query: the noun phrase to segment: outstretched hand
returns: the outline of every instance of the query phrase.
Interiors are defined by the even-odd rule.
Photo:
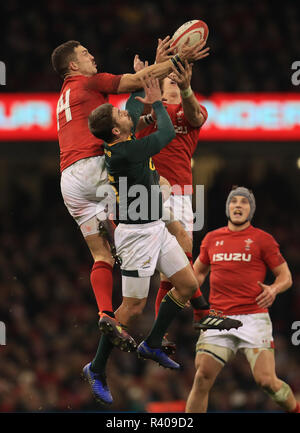
[[[189,39],[191,38],[188,38],[186,42],[179,48],[178,53],[182,61],[186,60],[190,62],[196,61],[204,58],[208,56],[209,54],[210,47],[208,47],[204,48],[206,44],[206,41],[201,41],[191,46],[187,45],[189,44]]]
[[[163,39],[158,38],[158,44],[157,48],[156,53],[155,63],[161,63],[171,58],[174,54],[174,49],[170,47],[171,39],[170,41],[170,36],[168,36]]]
[[[178,64],[179,71],[173,64],[173,71],[169,76],[169,78],[176,82],[178,86],[181,90],[185,90],[189,87],[191,83],[192,71],[193,63],[189,64],[187,60],[185,60],[184,65],[184,67],[179,61]]]
[[[262,288],[262,292],[256,299],[258,306],[262,308],[266,308],[270,307],[273,303],[275,299],[277,294],[275,288],[269,285],[264,284],[259,281],[258,280],[258,285]]]
[[[145,92],[145,97],[143,98],[139,96],[134,97],[139,101],[144,104],[148,104],[152,105],[153,103],[157,101],[162,100],[162,96],[161,91],[159,84],[159,80],[149,74],[142,77],[140,77],[141,82]]]
[[[140,60],[139,56],[137,53],[134,58],[134,65],[133,65],[135,73],[136,72],[138,72],[142,70],[148,66],[148,61],[142,62],[144,61]]]

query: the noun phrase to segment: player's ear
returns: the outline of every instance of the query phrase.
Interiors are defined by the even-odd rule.
[[[77,63],[78,62],[72,61],[70,61],[69,64],[69,70],[72,71],[78,71],[79,67]]]
[[[115,136],[119,136],[121,131],[120,130],[118,127],[114,127],[112,130],[112,134]]]

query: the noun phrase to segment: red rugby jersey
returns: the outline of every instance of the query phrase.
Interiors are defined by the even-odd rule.
[[[189,124],[184,115],[182,104],[165,104],[165,106],[175,129],[176,137],[157,154],[152,157],[155,166],[159,174],[167,179],[171,185],[178,185],[181,187],[178,192],[173,188],[173,194],[183,194],[184,185],[190,186],[186,189],[186,194],[192,194],[192,180],[191,159],[197,146],[200,127],[194,128]],[[136,136],[143,137],[152,133],[157,129],[156,122],[141,130]],[[203,115],[207,120],[207,112],[204,106],[200,106]]]
[[[250,225],[249,227],[241,231],[235,232],[231,231],[227,226],[208,233],[204,238],[201,245],[199,258],[201,262],[210,266],[210,303],[212,309],[220,310],[226,314],[245,314],[265,312],[269,310],[257,306],[256,297],[263,291],[256,281],[264,282],[267,268],[272,269],[285,262],[279,250],[279,246],[273,237],[269,234],[261,230]]]
[[[105,73],[100,73],[90,77],[86,77],[82,75],[72,76],[65,79],[60,94],[57,106],[57,119],[58,137],[60,149],[60,167],[62,172],[67,167],[78,160],[85,158],[103,154],[102,141],[93,136],[88,128],[88,117],[92,110],[98,106],[108,102],[108,93],[117,93],[121,75],[116,75]]]

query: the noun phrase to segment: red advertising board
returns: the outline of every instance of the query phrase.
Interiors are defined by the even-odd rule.
[[[208,110],[208,119],[200,134],[200,140],[237,140],[241,141],[268,140],[300,140],[300,94],[294,93],[248,93],[240,94],[216,93],[207,98],[197,94],[198,99]],[[48,141],[57,140],[56,123],[56,107],[59,94],[53,93],[17,94],[1,94],[0,99],[0,141],[46,140]],[[128,95],[111,95],[110,99],[111,103],[121,108],[125,106]]]

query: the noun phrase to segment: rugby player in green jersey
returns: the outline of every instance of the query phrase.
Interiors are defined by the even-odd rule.
[[[176,315],[185,305],[197,288],[197,281],[187,258],[175,237],[170,234],[161,218],[162,214],[162,196],[159,186],[159,176],[155,169],[151,157],[157,153],[175,137],[175,132],[170,119],[162,103],[162,98],[158,80],[149,76],[142,80],[145,96],[136,93],[132,94],[126,105],[126,110],[120,110],[110,104],[104,104],[96,108],[89,116],[89,129],[95,136],[104,140],[106,161],[110,182],[116,190],[119,206],[118,225],[115,231],[115,242],[117,253],[121,260],[123,302],[115,314],[122,326],[128,326],[133,319],[142,312],[147,300],[151,277],[157,269],[165,274],[175,287],[163,298],[158,315],[148,336],[138,347],[137,351],[140,357],[152,359],[167,368],[179,369],[180,365],[168,357],[161,348],[162,339],[168,327]],[[134,135],[135,128],[142,113],[144,104],[151,104],[157,118],[157,132],[138,140]],[[99,348],[99,364],[94,366],[97,370],[99,383],[104,376],[106,363],[113,346],[112,342],[107,341],[105,347]],[[130,197],[132,188],[138,187],[140,194],[139,206],[135,206],[136,197]],[[110,389],[105,385],[108,394]]]

